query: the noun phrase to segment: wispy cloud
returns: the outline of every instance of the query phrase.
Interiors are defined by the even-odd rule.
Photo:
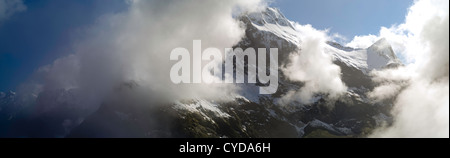
[[[1,23],[5,20],[6,20],[13,15],[19,12],[25,11],[27,8],[24,4],[22,0],[0,0],[0,23]]]

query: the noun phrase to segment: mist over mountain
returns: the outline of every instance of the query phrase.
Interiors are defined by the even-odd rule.
[[[344,137],[403,137],[390,127],[403,127],[406,116],[402,115],[398,103],[406,102],[409,89],[422,89],[422,77],[412,77],[408,75],[413,66],[407,65],[397,56],[399,47],[393,47],[391,36],[381,36],[364,48],[354,48],[349,46],[364,46],[355,40],[346,45],[337,42],[324,31],[315,29],[310,25],[302,25],[287,19],[279,9],[270,7],[266,2],[257,0],[202,3],[201,7],[193,5],[197,0],[186,2],[161,3],[150,1],[130,1],[129,10],[106,17],[91,29],[92,37],[80,44],[75,54],[58,59],[54,63],[40,68],[27,83],[22,84],[17,92],[0,92],[0,137],[212,137],[216,138],[239,137],[287,137],[291,138]],[[192,50],[192,42],[195,38],[202,40],[202,50],[209,47],[224,48],[278,48],[278,89],[275,94],[267,95],[259,94],[260,83],[175,85],[169,82],[169,53],[173,48],[182,47]],[[448,90],[436,89],[434,83],[448,87],[448,57],[439,62],[447,69],[430,74],[435,76],[424,84],[432,83],[430,90],[438,90],[428,97],[439,111],[447,108],[436,122],[438,135],[405,135],[405,137],[448,137],[448,102],[433,99],[437,96],[448,97]],[[244,65],[244,71],[257,66],[237,59],[234,65]],[[448,12],[441,23],[448,30]],[[432,52],[448,52],[448,45]],[[435,35],[425,36],[433,43]],[[447,125],[440,123],[446,117]],[[192,11],[182,17],[178,15]],[[448,31],[443,36],[448,38]]]

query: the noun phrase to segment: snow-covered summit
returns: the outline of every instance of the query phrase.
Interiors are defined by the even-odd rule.
[[[390,65],[397,65],[401,64],[401,62],[397,57],[394,52],[391,46],[385,38],[382,38],[376,42],[371,46],[367,49],[367,62],[370,70],[371,69],[376,69],[383,68]]]
[[[267,24],[273,24],[281,26],[287,26],[292,28],[293,29],[294,28],[289,20],[276,8],[270,8],[270,7],[265,10],[261,12],[254,12],[247,15],[254,24],[261,26],[263,26]]]
[[[298,33],[292,24],[279,10],[279,9],[269,7],[262,11],[258,12],[254,12],[246,14],[243,18],[247,18],[251,25],[259,31],[261,31],[273,34],[283,39],[288,41],[289,43],[297,45],[299,42],[299,35]],[[273,41],[272,37],[268,39]]]
[[[279,48],[286,47],[281,44],[288,42],[289,47],[295,47],[300,49],[301,37],[301,33],[296,30],[292,22],[285,17],[280,11],[279,9],[269,7],[264,10],[250,13],[247,14],[242,17],[250,28],[251,32],[249,36],[259,40],[267,47],[275,47]],[[346,64],[347,66],[355,68],[365,73],[369,72],[372,70],[382,69],[388,67],[401,65],[401,61],[396,56],[391,46],[385,38],[382,38],[369,47],[365,49],[345,47],[335,42],[327,42],[325,48],[325,52],[329,53],[334,59]],[[298,49],[292,49],[292,48],[287,50],[294,51]]]
[[[326,52],[330,53],[334,58],[334,59],[344,63],[348,66],[358,69],[366,73],[372,70],[377,70],[389,67],[395,66],[402,65],[401,61],[397,57],[394,52],[391,46],[384,37],[382,38],[373,44],[373,45],[366,49],[357,49],[348,47],[344,47],[336,43],[332,42],[328,42],[326,48]]]

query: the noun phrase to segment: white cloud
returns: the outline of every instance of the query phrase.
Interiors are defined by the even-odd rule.
[[[375,102],[381,102],[385,100],[394,98],[398,94],[402,87],[402,85],[398,83],[383,83],[383,84],[377,87],[372,91],[368,93],[368,97],[372,98]]]
[[[126,2],[129,6],[128,10],[121,13],[106,15],[100,18],[97,23],[88,30],[86,39],[80,41],[74,45],[74,54],[57,60],[53,64],[40,68],[31,83],[41,86],[23,86],[27,87],[37,87],[44,91],[48,90],[77,88],[83,100],[94,107],[99,106],[104,97],[114,91],[114,88],[125,82],[133,81],[139,84],[141,89],[145,92],[147,99],[157,101],[163,101],[187,98],[202,98],[213,97],[223,99],[235,90],[232,84],[223,85],[219,84],[192,84],[176,85],[171,82],[169,72],[173,63],[169,59],[170,52],[175,48],[180,47],[186,48],[192,53],[193,40],[202,40],[202,50],[212,46],[221,49],[230,48],[239,41],[245,33],[241,23],[232,17],[233,13],[237,10],[243,10],[264,5],[260,0],[240,1],[241,0],[223,1],[188,0],[184,1],[172,0],[165,1],[151,0],[133,0]],[[24,91],[37,92],[33,89]]]
[[[26,6],[24,5],[22,0],[0,0],[0,23],[5,20],[9,18],[11,16],[16,13],[21,12],[26,10]]]
[[[348,47],[357,48],[364,48],[364,49],[369,47],[381,38],[377,37],[379,36],[371,35],[368,35],[364,36],[355,36],[353,40],[345,45]]]
[[[317,94],[327,94],[330,99],[336,98],[348,89],[347,88],[341,79],[341,71],[339,66],[335,65],[332,61],[332,57],[324,52],[324,48],[325,42],[331,38],[326,36],[326,31],[320,31],[315,29],[310,25],[305,25],[295,24],[296,29],[299,31],[301,40],[299,52],[294,52],[290,57],[290,63],[283,68],[282,69],[287,78],[293,81],[300,81],[305,83],[303,87],[297,92],[292,91],[285,95],[280,100],[282,104],[285,104],[295,100],[305,104],[311,103],[313,98]]]
[[[349,40],[344,36],[338,33],[333,33],[331,36],[329,40],[334,41],[340,43],[344,43]]]
[[[380,36],[386,37],[401,54],[407,58],[409,64],[404,68],[374,72],[376,82],[382,83],[381,87],[377,87],[374,92],[369,93],[376,98],[385,95],[389,90],[394,91],[399,91],[397,96],[393,113],[394,121],[393,125],[389,127],[381,127],[373,133],[372,137],[449,137],[449,43],[449,13],[448,5],[449,1],[445,0],[419,0],[414,3],[407,14],[405,23],[389,28],[382,28],[380,32]],[[400,91],[396,86],[386,87],[383,84],[393,81],[402,81],[407,83],[406,87]]]

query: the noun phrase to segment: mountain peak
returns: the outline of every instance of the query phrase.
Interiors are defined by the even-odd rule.
[[[371,45],[377,45],[384,44],[388,44],[388,42],[386,38],[384,37],[383,37],[377,41],[373,44]]]
[[[273,24],[281,26],[287,26],[293,28],[294,28],[290,22],[281,12],[279,9],[269,7],[264,10],[259,12],[253,12],[248,14],[247,16],[251,22],[260,26],[262,26],[266,24]]]
[[[402,65],[400,60],[398,59],[393,50],[390,44],[385,38],[382,38],[376,42],[371,46],[367,49],[367,54],[369,69],[378,69],[378,68],[394,66],[398,65]]]
[[[394,60],[398,59],[397,58],[390,44],[386,39],[387,38],[382,38],[380,39],[369,47],[368,50],[370,50],[370,52],[375,52],[384,57],[387,59]]]
[[[266,42],[268,45],[270,41],[273,41],[278,38],[285,40],[290,44],[298,45],[300,41],[299,40],[299,36],[298,32],[290,21],[282,14],[280,10],[276,8],[272,8],[268,7],[268,8],[258,11],[246,13],[240,17],[243,22],[247,24],[248,30],[256,30],[255,34],[249,36],[256,37],[258,33],[262,35],[259,40],[266,40],[265,44]],[[279,44],[279,48],[281,47]]]

